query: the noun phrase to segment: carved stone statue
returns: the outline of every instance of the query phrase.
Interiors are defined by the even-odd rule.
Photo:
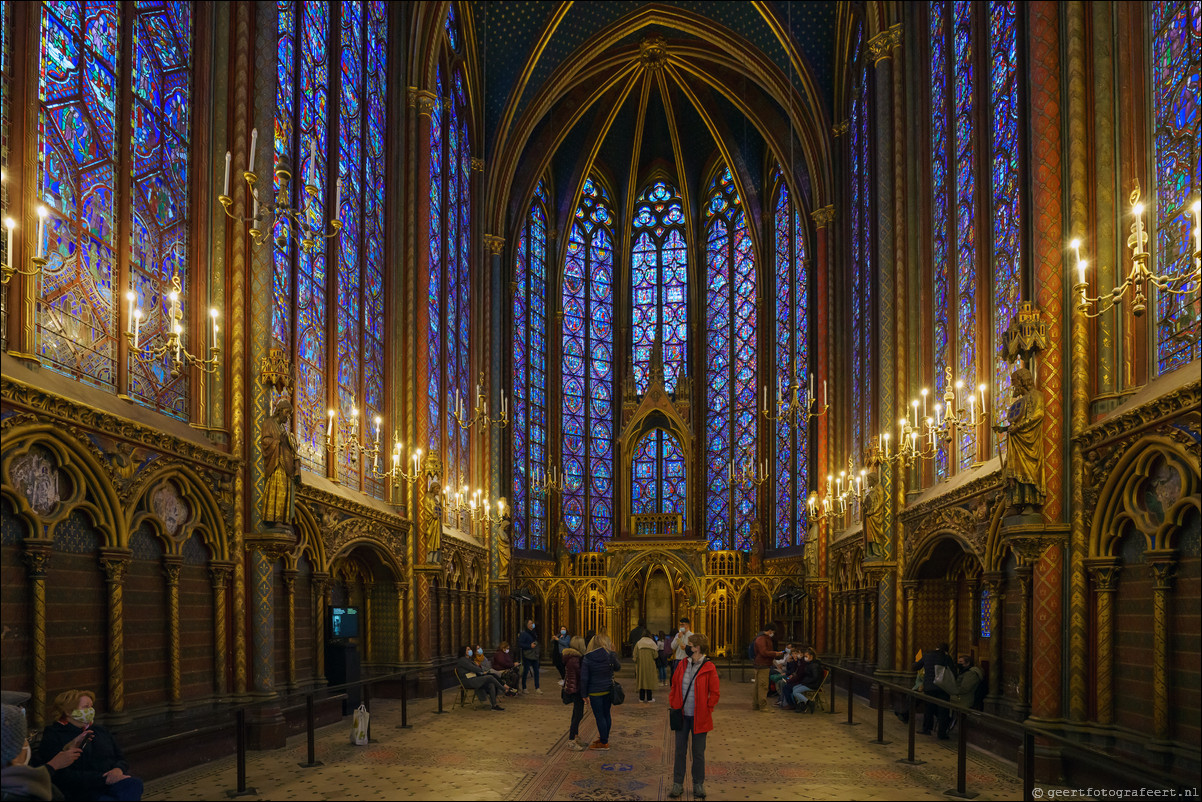
[[[440,563],[442,528],[442,499],[441,462],[437,455],[432,451],[427,453],[423,467],[425,478],[425,490],[421,501],[422,511],[421,530],[425,536],[426,558],[427,563]]]
[[[751,534],[750,532],[751,546],[748,561],[748,565],[749,573],[755,574],[759,574],[763,572],[763,549],[761,529],[759,518],[754,518],[751,523]]]
[[[556,558],[556,574],[559,576],[571,576],[571,569],[570,554],[566,546],[566,538],[567,532],[566,525],[562,517],[562,509],[561,512],[561,519],[559,528],[553,546],[553,552]]]
[[[260,445],[263,456],[266,481],[262,498],[261,513],[262,520],[269,528],[290,531],[294,517],[296,488],[300,485],[300,465],[297,453],[297,441],[289,426],[292,409],[291,401],[285,397],[277,402],[272,414],[261,426]]]
[[[499,520],[497,528],[497,578],[508,578],[511,555],[511,523],[510,511],[507,506],[505,511]]]
[[[867,476],[868,488],[864,495],[861,510],[861,514],[866,556],[884,556],[886,549],[884,522],[887,498],[876,474],[872,473]]]
[[[996,428],[1007,435],[1007,456],[1003,471],[1007,500],[1011,514],[1026,514],[1035,512],[1042,508],[1046,494],[1045,463],[1041,433],[1041,425],[1045,412],[1045,402],[1043,394],[1035,385],[1029,369],[1019,367],[1011,376],[1014,401],[1008,409],[1005,423]]]
[[[806,577],[812,579],[818,577],[817,553],[818,553],[818,524],[813,524],[803,546],[803,561]]]

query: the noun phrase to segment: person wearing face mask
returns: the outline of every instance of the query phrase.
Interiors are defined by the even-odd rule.
[[[569,748],[575,751],[581,751],[588,748],[588,744],[578,741],[579,727],[584,715],[585,698],[581,691],[580,680],[581,664],[586,648],[585,642],[580,636],[571,638],[569,647],[563,651],[565,677],[562,696],[572,704],[568,744]]]
[[[820,687],[823,676],[823,668],[813,649],[807,648],[802,651],[802,660],[796,671],[789,679],[795,712],[814,712],[814,703],[804,694]]]
[[[35,765],[51,764],[54,758],[72,743],[80,744],[81,753],[76,762],[54,772],[54,782],[71,800],[117,800],[131,802],[142,799],[143,781],[127,773],[129,768],[118,745],[107,729],[95,723],[94,691],[73,689],[60,693],[54,700],[50,711],[57,719],[45,728],[34,758]]]
[[[712,712],[720,697],[719,676],[715,666],[708,659],[708,639],[703,635],[691,634],[685,647],[686,659],[679,664],[673,674],[668,705],[682,712],[683,726],[675,732],[675,750],[673,772],[673,784],[668,796],[675,798],[682,796],[686,762],[691,742],[693,794],[696,798],[705,798],[705,755],[707,734],[713,730]]]
[[[480,673],[480,668],[473,659],[474,649],[470,646],[464,646],[455,665],[455,670],[464,687],[475,691],[479,699],[483,700],[486,698],[490,701],[492,710],[500,711],[504,709],[497,702],[498,693],[504,693],[504,686],[495,676],[485,673]]]
[[[487,674],[497,678],[502,684],[505,695],[516,695],[516,687],[511,687],[506,681],[504,672],[494,667],[481,646],[478,643],[473,650],[472,660],[478,666],[479,672],[477,673]]]
[[[515,664],[510,644],[506,641],[501,641],[492,659],[492,667],[499,672],[504,685],[511,689],[510,695],[516,695],[519,678],[519,672]]]
[[[567,628],[561,626],[558,635],[553,641],[553,655],[552,653],[553,664],[559,673],[561,678],[557,683],[562,686],[565,684],[565,670],[563,654],[563,650],[570,647],[571,640]]]
[[[519,635],[518,646],[522,659],[522,674],[521,679],[522,693],[528,693],[527,680],[528,676],[533,673],[535,689],[536,693],[542,693],[539,684],[539,646],[534,619],[526,621],[526,629]]]
[[[753,698],[753,709],[763,712],[775,712],[775,708],[768,706],[767,695],[771,668],[775,659],[782,656],[781,652],[772,649],[775,627],[773,623],[767,622],[754,641],[754,656],[755,684]]]
[[[658,677],[658,685],[663,686],[668,684],[667,657],[664,650],[666,645],[666,638],[665,633],[661,630],[657,635],[653,636],[656,646],[656,666]]]
[[[634,652],[636,675],[636,684],[639,689],[639,702],[655,702],[653,693],[657,683],[656,656],[658,652],[658,646],[653,638],[648,634],[642,637],[635,643]]]
[[[678,631],[671,643],[671,647],[674,651],[673,658],[670,667],[670,672],[674,674],[676,667],[681,661],[685,659],[685,647],[688,643],[688,639],[693,633],[690,628],[690,621],[686,616],[679,619]]]
[[[63,800],[65,795],[52,783],[53,772],[71,765],[79,757],[81,750],[77,744],[71,743],[51,759],[48,765],[35,767],[31,765],[32,757],[24,708],[14,704],[5,703],[0,708],[0,800]],[[28,695],[5,691],[5,698],[22,697],[21,704],[28,700]]]

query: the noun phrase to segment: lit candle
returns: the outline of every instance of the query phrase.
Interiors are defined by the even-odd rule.
[[[315,174],[316,168],[316,142],[314,138],[310,143],[310,166],[311,176]]]
[[[934,422],[935,420],[935,426],[941,425],[940,416],[941,418],[942,405],[936,404],[934,408],[935,412]]]
[[[225,158],[225,164],[224,183],[223,196],[229,197],[231,161],[231,152],[227,151]]]
[[[181,319],[179,300],[179,294],[173,290],[167,295],[171,305],[170,310],[171,320],[174,321]]]
[[[14,218],[8,217],[4,220],[7,228],[7,245],[6,256],[10,265],[15,263],[13,247],[13,232],[15,225]]]
[[[138,344],[140,329],[140,322],[142,317],[142,313],[140,309],[135,309],[134,316],[133,350],[138,350]]]
[[[507,420],[507,401],[505,393],[502,388],[501,395],[501,415],[503,420]]]
[[[393,453],[392,458],[394,469],[394,471],[399,471],[399,466],[401,455],[399,449]]]
[[[763,391],[763,411],[766,416],[768,411],[767,400],[767,388],[765,384],[762,389]]]
[[[35,250],[37,259],[45,256],[45,228],[47,212],[45,206],[39,206],[37,212],[39,219],[37,234],[37,241]]]
[[[823,398],[824,402],[823,407],[827,407],[827,382],[824,378],[824,393]]]
[[[251,134],[250,148],[248,172],[253,174],[255,170],[255,162],[257,146],[257,128],[253,128]]]
[[[376,416],[375,420],[376,428],[375,443],[378,449],[380,441],[381,434],[382,416]]]
[[[329,409],[328,412],[327,439],[332,438],[336,413],[335,409]]]
[[[976,425],[976,418],[975,395],[970,393],[968,397],[970,409],[970,425]]]
[[[1070,247],[1073,249],[1076,263],[1081,263],[1080,246],[1081,242],[1079,238],[1074,238],[1070,243]]]
[[[986,388],[986,384],[980,384],[978,388],[980,394],[981,404],[981,414],[983,418],[987,409],[985,400]]]
[[[341,208],[341,197],[342,187],[341,178],[339,177],[336,183],[336,199],[334,213],[335,219],[339,216]]]
[[[923,416],[925,417],[927,414],[927,405],[928,389],[924,387],[921,391],[922,402],[923,408]]]
[[[174,327],[175,340],[174,357],[177,362],[180,360],[180,353],[182,346],[182,327],[177,323]]]
[[[252,219],[258,220],[259,212],[259,200],[256,192],[252,192]]]
[[[890,436],[887,432],[882,435],[884,451],[885,460],[889,460],[889,442]]]
[[[1202,201],[1196,200],[1192,206],[1194,221],[1193,229],[1195,245],[1194,246],[1195,253],[1202,251]]]
[[[1139,256],[1145,254],[1143,243],[1145,236],[1143,230],[1143,217],[1144,207],[1142,203],[1137,203],[1133,210],[1136,220],[1136,226],[1134,240],[1134,255]]]
[[[132,333],[135,325],[135,320],[134,313],[135,309],[136,295],[132,288],[126,292],[126,298],[128,302],[127,325],[127,331]]]
[[[210,312],[212,323],[212,344],[211,348],[215,351],[218,347],[218,311],[213,307]]]
[[[1085,287],[1087,283],[1086,280],[1086,270],[1087,264],[1085,260],[1080,260],[1077,262],[1078,274],[1078,284],[1082,286],[1082,291],[1084,294]]]
[[[914,419],[914,427],[918,428],[919,417],[918,416],[918,400],[912,400],[911,404],[912,404]]]

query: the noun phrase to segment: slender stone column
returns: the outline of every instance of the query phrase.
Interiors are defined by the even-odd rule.
[[[1145,559],[1153,570],[1153,642],[1152,665],[1153,695],[1153,736],[1160,741],[1168,743],[1170,728],[1169,687],[1168,678],[1169,642],[1169,599],[1176,566],[1176,554],[1174,550],[1145,551]]]
[[[314,679],[319,685],[326,682],[325,673],[324,634],[325,614],[330,583],[330,575],[326,572],[315,572],[311,575],[312,591],[312,616],[311,625],[315,644],[314,667]]]
[[[1004,599],[1004,575],[999,572],[992,572],[984,575],[985,586],[989,589],[990,602],[989,617],[989,647],[988,698],[995,703],[1000,698],[1000,688],[1002,644],[1002,607]]]
[[[124,689],[123,598],[123,587],[125,575],[132,556],[130,551],[123,549],[101,549],[100,559],[105,572],[108,591],[108,702],[109,718],[116,722],[127,721],[129,717],[125,710]]]
[[[815,268],[817,308],[818,312],[817,331],[829,331],[831,326],[831,279],[832,263],[829,239],[832,235],[831,225],[835,216],[835,208],[833,204],[815,210],[811,215],[815,224]],[[818,545],[816,559],[818,579],[815,609],[815,650],[825,652],[828,647],[828,618],[830,614],[830,589],[828,583],[828,546],[830,527],[829,516],[818,525]],[[817,429],[816,466],[820,474],[830,469],[830,414],[819,417]],[[816,349],[817,372],[816,381],[825,383],[832,380],[830,345]]]
[[[1018,678],[1017,689],[1018,701],[1017,708],[1023,718],[1030,712],[1030,662],[1031,658],[1030,639],[1031,628],[1032,568],[1029,564],[1020,564],[1016,569],[1016,576],[1019,583],[1020,603],[1018,641]]]
[[[900,664],[904,666],[911,664],[918,647],[916,633],[916,596],[919,584],[918,580],[903,580],[902,585],[906,610],[906,641],[908,645],[906,651],[906,659]]]
[[[398,622],[397,633],[397,650],[395,658],[398,663],[404,663],[406,659],[406,630],[405,626],[406,592],[407,584],[398,580],[394,584],[396,593]]]
[[[295,605],[297,570],[289,567],[282,572],[282,579],[285,592],[285,611],[287,626],[287,668],[288,676],[285,688],[289,691],[293,691],[298,687],[297,676],[297,648],[296,629],[297,625]]]
[[[46,682],[47,663],[45,578],[52,552],[52,544],[48,541],[39,542],[25,540],[23,553],[30,582],[32,623],[31,630],[32,652],[31,725],[36,728],[45,724]],[[110,633],[112,616],[112,596],[110,590]],[[123,683],[120,689],[121,710],[123,708]],[[110,698],[113,685],[110,672]],[[112,650],[110,645],[110,663],[112,660]],[[109,709],[113,710],[111,697]]]
[[[177,555],[165,555],[163,569],[167,585],[168,621],[169,709],[178,711],[183,709],[182,700],[182,689],[179,579],[182,567],[182,558]]]
[[[947,623],[948,627],[947,640],[949,647],[949,654],[953,655],[957,654],[958,642],[958,584],[954,581],[948,581],[945,585],[945,590],[947,594]]]
[[[1095,667],[1096,679],[1096,719],[1099,724],[1109,725],[1114,723],[1114,599],[1116,594],[1121,566],[1117,557],[1089,559],[1087,565],[1093,579],[1094,587],[1096,633]]]
[[[276,696],[274,666],[274,639],[275,615],[273,594],[274,588],[274,563],[279,556],[270,549],[253,548],[250,553],[254,597],[252,612],[253,691],[256,696],[270,698]]]
[[[227,591],[234,568],[232,562],[220,562],[214,561],[209,564],[210,579],[213,596],[213,641],[214,657],[213,661],[214,683],[214,693],[218,699],[224,698],[229,692],[227,677],[228,644],[227,613]]]

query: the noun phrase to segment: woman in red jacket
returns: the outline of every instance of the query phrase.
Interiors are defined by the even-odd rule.
[[[686,761],[690,739],[692,743],[693,758],[692,767],[693,793],[696,798],[705,798],[704,783],[706,736],[713,728],[712,712],[719,700],[719,676],[714,664],[708,660],[708,640],[704,635],[691,634],[685,649],[686,659],[679,662],[673,674],[669,702],[672,708],[682,710],[684,726],[676,732],[673,785],[669,795],[674,798],[682,797]]]

